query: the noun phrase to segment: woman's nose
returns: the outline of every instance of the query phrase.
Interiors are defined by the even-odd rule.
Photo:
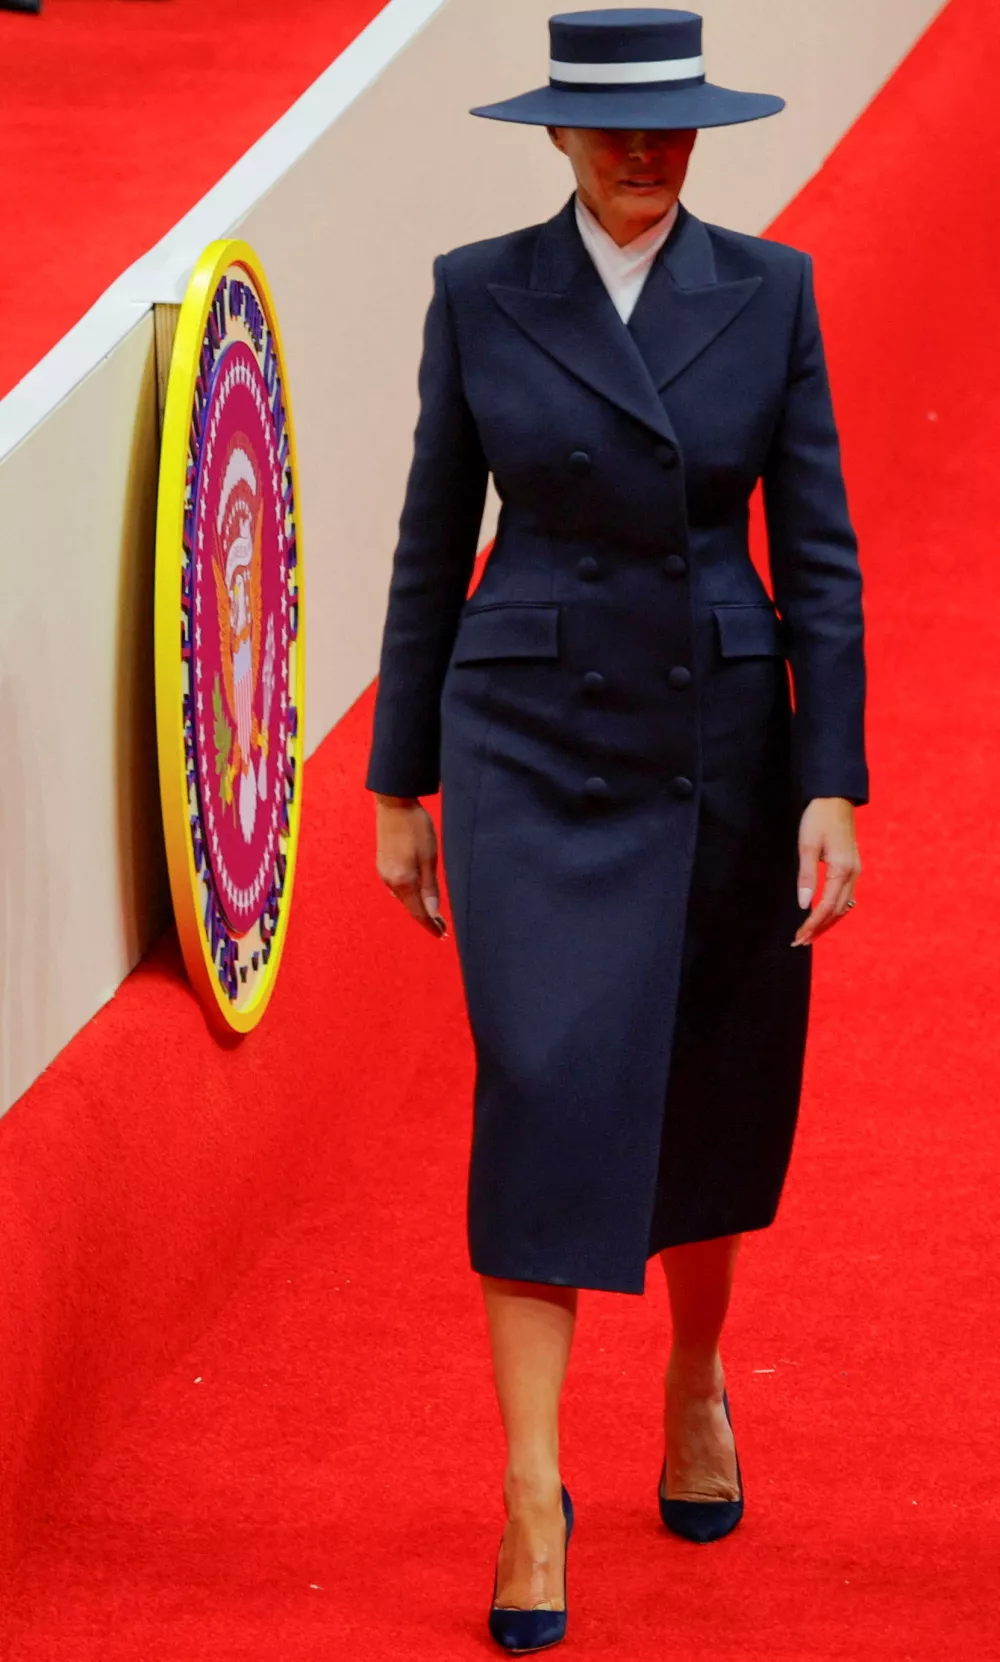
[[[648,133],[643,130],[628,134],[628,154],[630,158],[646,160],[652,155],[652,147]]]

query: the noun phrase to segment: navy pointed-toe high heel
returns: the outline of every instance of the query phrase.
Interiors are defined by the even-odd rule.
[[[528,1654],[550,1648],[564,1639],[567,1630],[566,1563],[564,1559],[564,1594],[562,1611],[530,1610],[497,1607],[495,1603],[498,1583],[498,1570],[494,1582],[493,1600],[488,1621],[490,1634],[509,1654],[518,1655]],[[574,1516],[571,1498],[564,1485],[562,1491],[562,1504],[566,1527],[566,1560]]]
[[[738,1454],[737,1452],[737,1480],[740,1493],[737,1501],[703,1501],[671,1500],[665,1497],[666,1457],[661,1472],[658,1493],[660,1514],[665,1527],[676,1534],[696,1543],[705,1543],[717,1540],[730,1533],[740,1522],[744,1510],[743,1487]],[[727,1419],[732,1426],[727,1393],[724,1393],[724,1405]]]

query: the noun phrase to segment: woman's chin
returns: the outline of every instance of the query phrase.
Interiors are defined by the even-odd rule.
[[[657,191],[625,190],[618,197],[619,212],[624,223],[630,228],[634,227],[633,235],[637,236],[664,217],[673,205],[674,198],[661,190]]]

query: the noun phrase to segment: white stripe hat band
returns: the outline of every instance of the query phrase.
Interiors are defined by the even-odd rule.
[[[589,84],[596,85],[631,85],[656,84],[703,79],[705,74],[705,60],[702,54],[688,58],[631,62],[601,63],[562,62],[550,60],[550,82],[571,85]]]
[[[695,12],[673,9],[625,7],[554,15],[549,21],[549,84],[471,112],[486,118],[539,125],[595,128],[691,128],[735,124],[778,112],[785,101],[772,95],[737,92],[708,83],[702,45],[702,17]]]

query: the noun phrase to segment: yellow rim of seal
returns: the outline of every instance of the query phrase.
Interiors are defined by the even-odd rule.
[[[254,251],[239,238],[210,243],[194,268],[180,311],[171,360],[162,431],[157,510],[155,590],[155,677],[158,758],[163,823],[173,910],[187,973],[215,1030],[221,1034],[245,1034],[258,1024],[270,1001],[282,956],[293,890],[300,828],[303,772],[305,669],[305,616],[297,450],[284,351],[270,288]],[[201,914],[201,887],[190,829],[184,734],[180,633],[185,495],[195,391],[208,318],[218,284],[225,272],[234,265],[243,268],[260,300],[273,341],[283,393],[296,530],[296,597],[298,618],[294,681],[297,722],[290,749],[295,763],[295,799],[289,806],[289,832],[285,848],[286,868],[277,923],[267,963],[246,1006],[236,1009],[220,983]]]

